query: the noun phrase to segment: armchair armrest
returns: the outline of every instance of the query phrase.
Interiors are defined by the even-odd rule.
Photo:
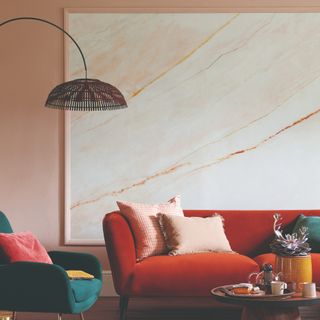
[[[70,252],[64,251],[49,251],[48,253],[54,263],[55,264],[60,266],[67,270],[70,269],[76,269],[85,271],[91,274],[96,278],[102,280],[102,270],[101,265],[98,259],[93,255],[85,253]]]
[[[64,269],[59,266],[52,264],[29,262],[17,262],[0,266],[0,281],[1,285],[0,296],[0,308],[8,310],[23,311],[63,312],[70,313],[74,299],[69,279]]]
[[[111,212],[113,213],[106,214],[103,221],[103,228],[106,247],[112,272],[114,285],[117,293],[124,296],[128,293],[132,271],[136,263],[136,253],[133,235],[126,219],[118,212]]]

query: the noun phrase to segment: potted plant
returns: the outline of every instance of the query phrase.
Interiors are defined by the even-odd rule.
[[[272,252],[276,254],[275,268],[275,272],[281,272],[281,279],[286,282],[292,282],[296,284],[296,291],[301,291],[299,285],[301,282],[312,282],[312,263],[310,253],[311,249],[307,241],[308,239],[308,229],[305,227],[299,229],[298,233],[288,234],[283,235],[283,230],[281,230],[281,221],[282,219],[280,214],[276,213],[274,216],[274,223],[273,227],[275,235],[274,239],[270,245]]]

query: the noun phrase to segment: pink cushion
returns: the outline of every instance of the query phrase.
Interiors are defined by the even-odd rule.
[[[0,233],[0,246],[1,250],[7,261],[11,263],[21,261],[39,262],[52,264],[52,261],[44,248],[36,237],[30,232],[23,232],[21,233]]]
[[[128,202],[117,202],[119,209],[128,221],[133,233],[135,239],[136,255],[138,261],[150,256],[163,254],[168,252],[164,236],[159,223],[157,216],[159,213],[183,216],[183,212],[180,203],[180,196],[176,196],[168,201],[167,203],[154,205]]]

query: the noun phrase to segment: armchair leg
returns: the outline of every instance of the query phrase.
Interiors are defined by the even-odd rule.
[[[80,318],[81,320],[85,320],[83,313],[81,312],[80,314]]]
[[[17,316],[15,315],[17,314],[16,311],[13,311],[12,318],[14,320],[16,320]]]
[[[120,305],[119,303],[120,309],[120,320],[126,320],[127,318],[127,311],[129,300],[129,298],[124,296],[120,296]]]

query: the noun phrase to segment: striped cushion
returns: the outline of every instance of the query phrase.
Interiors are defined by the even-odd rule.
[[[167,203],[154,205],[128,202],[121,202],[117,201],[118,206],[122,214],[125,216],[129,223],[133,233],[135,240],[137,262],[149,256],[165,254],[168,253],[168,250],[162,230],[157,217],[159,213],[171,215],[176,215],[183,216],[183,212],[180,203],[180,196],[176,196],[168,201]]]

